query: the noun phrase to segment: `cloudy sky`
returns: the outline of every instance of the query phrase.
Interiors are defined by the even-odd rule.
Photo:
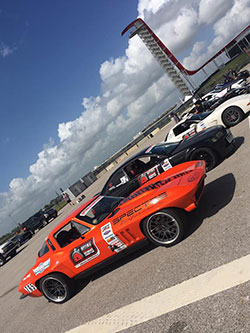
[[[146,22],[185,66],[189,69],[195,69],[222,47],[244,28],[249,23],[250,11],[250,0],[141,0],[137,1],[111,0],[106,1],[58,0],[13,0],[0,3],[0,109],[1,115],[0,148],[1,159],[0,204],[0,235],[13,228],[13,221],[22,222],[52,199],[60,187],[65,188],[80,178],[129,141],[149,122],[158,116],[179,99],[178,93],[158,64],[137,36],[129,40],[128,35],[121,37],[121,31],[133,20],[140,16]],[[199,73],[194,82],[202,79]]]

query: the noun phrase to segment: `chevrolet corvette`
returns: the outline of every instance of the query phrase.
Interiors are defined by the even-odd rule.
[[[183,237],[188,224],[186,213],[192,211],[197,207],[204,188],[205,168],[205,161],[190,161],[176,166],[162,173],[136,190],[127,197],[96,196],[80,207],[72,214],[61,222],[48,236],[40,250],[35,264],[22,279],[18,290],[22,294],[20,298],[28,296],[34,297],[45,296],[49,301],[59,304],[68,300],[74,291],[73,280],[90,274],[93,269],[99,268],[113,258],[118,257],[120,252],[124,251],[143,240],[147,239],[157,246],[172,246],[179,242]]]

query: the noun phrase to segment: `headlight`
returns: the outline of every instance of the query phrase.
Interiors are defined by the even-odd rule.
[[[219,131],[219,133],[218,131],[214,137],[213,136],[211,140],[213,141],[211,142],[216,142],[221,139],[224,135],[224,132],[223,131]]]

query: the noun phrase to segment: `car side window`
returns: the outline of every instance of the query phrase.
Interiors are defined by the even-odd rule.
[[[142,173],[148,170],[151,166],[151,161],[150,157],[146,156],[143,156],[139,158],[134,160],[127,165],[124,169],[128,175],[131,179],[138,176]]]
[[[173,130],[175,135],[176,136],[180,135],[180,134],[189,129],[194,122],[187,121],[183,123],[178,126]]]
[[[107,187],[108,185],[108,190],[111,191],[116,188],[124,184],[129,180],[127,176],[124,172],[123,170],[118,170],[110,179],[108,182]]]
[[[74,221],[71,221],[67,224],[56,233],[55,232],[54,237],[59,245],[62,248],[71,243],[75,240],[79,238],[91,229],[86,226],[81,224]]]

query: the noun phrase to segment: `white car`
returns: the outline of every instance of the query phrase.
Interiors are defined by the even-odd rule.
[[[192,114],[188,116],[184,119],[177,123],[169,132],[164,142],[177,142],[187,138],[209,127],[217,125],[221,125],[225,127],[230,127],[234,126],[240,122],[245,116],[250,109],[250,94],[245,94],[243,95],[237,96],[230,99],[218,106],[214,111],[210,112],[205,112],[198,114]]]
[[[214,89],[202,97],[202,100],[208,101],[209,100],[213,100],[225,96],[230,89],[243,88],[246,86],[246,83],[244,79],[241,79],[233,83],[222,85],[219,84],[214,87]]]

